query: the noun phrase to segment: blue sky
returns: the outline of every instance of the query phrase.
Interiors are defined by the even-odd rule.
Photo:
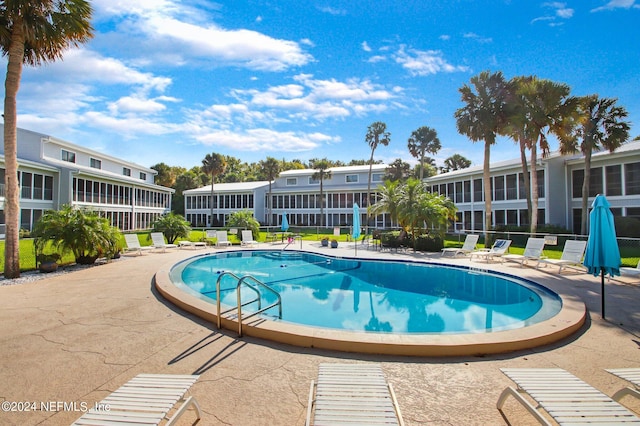
[[[271,156],[285,159],[327,157],[334,160],[369,159],[369,149],[364,140],[368,124],[383,120],[391,133],[391,145],[377,149],[375,159],[391,162],[398,157],[415,164],[406,147],[411,132],[421,126],[435,128],[443,146],[436,158],[438,164],[452,154],[459,153],[482,165],[482,143],[474,144],[455,130],[454,111],[462,106],[458,89],[483,70],[502,71],[508,79],[518,75],[534,75],[570,85],[573,95],[597,94],[615,98],[629,111],[632,138],[640,133],[640,0],[589,0],[554,2],[523,0],[372,1],[352,0],[257,0],[214,2],[203,0],[93,0],[95,37],[83,47],[66,52],[64,60],[38,68],[25,68],[18,98],[18,125],[147,166],[162,162],[173,166],[196,167],[207,153],[218,152],[252,162]],[[492,160],[518,158],[514,142],[500,140],[492,152]]]

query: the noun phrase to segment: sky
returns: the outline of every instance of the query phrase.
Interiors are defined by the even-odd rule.
[[[502,71],[507,79],[525,74],[568,84],[574,96],[591,95],[614,98],[628,111],[632,137],[640,135],[640,0],[581,0],[561,2],[522,0],[375,0],[240,0],[216,2],[204,0],[92,0],[94,36],[86,45],[66,51],[62,60],[36,68],[25,66],[18,96],[18,126],[55,137],[148,167],[158,163],[189,168],[200,165],[206,154],[215,152],[252,162],[271,157],[290,160],[328,157],[332,160],[368,159],[371,152],[365,140],[367,127],[377,121],[385,122],[392,142],[375,150],[375,159],[389,163],[398,158],[416,165],[406,146],[413,130],[426,125],[436,130],[443,147],[435,157],[438,166],[452,154],[461,154],[479,166],[483,160],[483,143],[473,143],[457,131],[453,112],[462,107],[459,89],[482,71]],[[501,138],[491,152],[492,161],[518,158],[517,146],[510,140]]]

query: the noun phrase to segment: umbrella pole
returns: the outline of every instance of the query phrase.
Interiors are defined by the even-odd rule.
[[[602,319],[605,319],[605,273],[603,268],[601,271],[601,290],[602,294],[601,309]]]

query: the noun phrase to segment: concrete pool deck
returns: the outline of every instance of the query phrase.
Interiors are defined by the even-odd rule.
[[[0,401],[51,403],[49,411],[0,412],[0,425],[65,425],[80,417],[83,403],[90,406],[139,373],[202,374],[191,390],[204,411],[201,425],[304,425],[310,381],[317,377],[319,362],[378,362],[393,385],[406,425],[534,425],[537,421],[511,398],[504,407],[505,418],[495,407],[500,391],[513,383],[499,371],[500,367],[559,367],[567,370],[609,395],[625,385],[622,380],[605,372],[604,368],[640,367],[640,285],[608,280],[606,288],[607,320],[600,316],[600,279],[584,274],[559,275],[510,264],[470,263],[531,279],[549,287],[569,299],[585,302],[589,313],[587,323],[575,334],[557,343],[533,349],[496,355],[453,357],[414,357],[348,353],[296,347],[251,337],[238,338],[234,331],[216,329],[214,325],[185,312],[163,299],[153,287],[154,273],[170,264],[205,251],[184,249],[124,258],[111,263],[19,285],[0,286]],[[358,249],[361,257],[441,260],[439,254],[383,253]],[[353,256],[353,244],[343,244],[337,249],[320,248],[317,242],[304,242],[305,249],[341,256]],[[640,402],[628,398],[623,401],[640,414]],[[191,424],[196,417],[190,412],[182,416],[180,424]],[[469,260],[460,258],[450,262],[469,266]],[[270,244],[260,244],[259,248],[271,248]]]

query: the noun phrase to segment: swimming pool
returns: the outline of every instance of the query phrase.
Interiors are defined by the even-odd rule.
[[[171,279],[193,295],[211,303],[216,302],[216,282],[220,276],[221,300],[222,306],[237,306],[236,286],[238,282],[229,272],[237,277],[252,276],[280,294],[282,301],[282,319],[278,318],[278,308],[273,308],[261,314],[266,319],[305,326],[365,333],[399,334],[445,334],[488,333],[525,327],[547,320],[558,314],[562,307],[561,299],[554,293],[530,281],[478,269],[422,263],[338,258],[303,252],[258,251],[229,252],[198,257],[180,264],[171,271]],[[268,306],[277,298],[270,292],[261,292],[262,304]],[[255,291],[244,287],[241,293],[242,301],[250,301]],[[251,303],[242,308],[244,315],[257,311],[257,303]]]

